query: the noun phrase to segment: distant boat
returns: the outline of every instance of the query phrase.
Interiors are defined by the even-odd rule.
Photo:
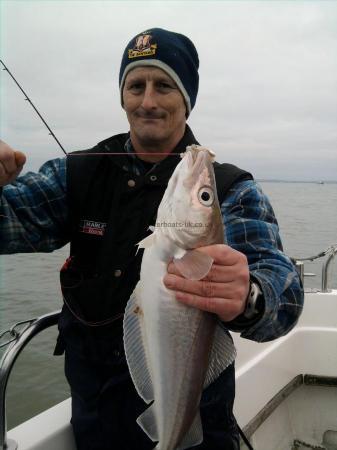
[[[321,180],[320,182],[319,180],[317,184],[321,184],[321,185],[325,184],[324,181]]]

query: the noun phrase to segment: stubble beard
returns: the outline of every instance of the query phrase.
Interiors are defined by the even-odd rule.
[[[164,149],[167,144],[170,140],[170,135],[163,130],[153,130],[155,131],[140,129],[135,128],[134,130],[131,130],[131,138],[133,137],[136,141],[141,146],[148,151],[156,151],[154,150],[160,151]]]

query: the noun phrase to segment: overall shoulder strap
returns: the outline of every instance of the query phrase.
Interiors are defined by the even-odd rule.
[[[217,192],[220,206],[224,200],[227,193],[233,184],[238,181],[253,179],[253,177],[250,173],[231,164],[225,163],[220,164],[216,162],[214,164],[214,169],[217,187]]]

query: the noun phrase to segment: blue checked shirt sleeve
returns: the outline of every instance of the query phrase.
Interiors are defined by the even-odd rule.
[[[265,308],[262,316],[251,324],[239,320],[235,320],[227,324],[229,329],[241,332],[241,336],[259,342],[271,340],[286,334],[296,323],[301,313],[303,305],[303,290],[296,270],[289,258],[284,254],[280,238],[278,225],[272,208],[268,199],[256,182],[252,180],[238,182],[233,186],[227,195],[221,207],[228,245],[246,255],[248,261],[251,277],[257,281],[262,290],[265,304]]]
[[[38,173],[29,172],[22,176],[17,178],[15,182],[3,188],[0,200],[0,254],[8,254],[21,252],[50,252],[65,245],[68,241],[67,232],[66,175],[66,159],[55,159],[45,163]]]

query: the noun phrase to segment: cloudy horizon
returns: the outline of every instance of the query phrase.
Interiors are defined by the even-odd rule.
[[[127,42],[142,30],[156,26],[184,33],[192,39],[198,49],[200,61],[200,87],[196,105],[188,121],[198,140],[216,152],[218,161],[233,163],[252,172],[256,178],[308,181],[326,180],[337,181],[337,1],[331,1],[180,1],[129,1],[43,2],[35,1],[15,2],[3,0],[0,4],[1,38],[1,58],[28,94],[67,151],[92,147],[98,142],[114,134],[128,131],[128,124],[119,100],[118,75],[121,56]],[[1,70],[1,139],[28,154],[27,170],[36,170],[47,159],[63,156],[61,150],[7,73]]]

